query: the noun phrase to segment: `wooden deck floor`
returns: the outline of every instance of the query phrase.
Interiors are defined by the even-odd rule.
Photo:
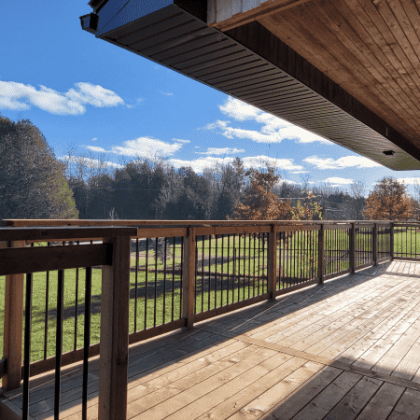
[[[339,279],[265,303],[198,324],[193,330],[174,333],[130,347],[128,410],[130,419],[280,419],[309,420],[320,419],[417,420],[420,416],[420,262],[394,261]],[[81,364],[64,369],[62,380],[62,420],[81,419]],[[35,419],[51,419],[53,402],[53,373],[31,379],[30,414]],[[98,359],[90,361],[89,406],[89,419],[97,419]],[[17,407],[21,406],[21,389],[3,393],[3,399]]]

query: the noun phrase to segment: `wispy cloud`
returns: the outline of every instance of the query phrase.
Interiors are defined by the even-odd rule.
[[[85,166],[90,168],[103,167],[110,167],[119,168],[117,169],[123,168],[123,165],[118,164],[110,161],[102,161],[98,159],[95,159],[83,157],[75,157],[70,160],[77,163],[82,162]],[[67,162],[68,160],[69,162],[69,160],[68,156],[62,156],[57,159]]]
[[[354,181],[353,179],[349,179],[338,177],[331,177],[326,179],[323,181],[319,181],[325,183],[329,183],[339,185],[349,185],[353,183]]]
[[[244,162],[244,166],[248,168],[252,167],[259,168],[264,168],[268,162],[272,166],[280,170],[292,171],[295,170],[301,170],[304,168],[300,165],[295,164],[293,159],[277,159],[268,157],[268,156],[261,155],[259,156],[251,157],[247,157],[242,159]]]
[[[127,156],[132,156],[149,157],[153,155],[166,156],[172,156],[176,152],[182,148],[182,143],[175,143],[171,144],[160,140],[148,137],[141,137],[134,140],[123,141],[123,146],[113,146],[110,152],[116,154]]]
[[[99,139],[97,138],[93,138],[92,141],[97,141]]]
[[[170,159],[170,163],[176,168],[185,167],[192,167],[197,172],[202,172],[204,168],[210,168],[214,167],[218,164],[226,164],[234,162],[234,158],[230,157],[221,158],[209,156],[191,160]],[[297,170],[302,168],[300,165],[296,165],[292,159],[276,159],[261,155],[262,156],[249,157],[243,158],[244,168],[261,168],[265,167],[267,161],[271,165],[280,170],[291,170],[295,169]]]
[[[187,140],[174,138],[171,140],[182,143],[187,144],[191,143],[191,141],[189,140]]]
[[[291,180],[285,179],[280,179],[279,185],[280,183],[280,185],[284,183],[293,184],[299,184],[296,182]]]
[[[48,88],[42,85],[37,89],[33,86],[15,82],[10,82],[0,81],[0,108],[15,110],[27,110],[34,106],[53,114],[64,115],[80,115],[86,113],[86,105],[91,105],[98,108],[118,106],[124,104],[123,99],[114,92],[106,89],[100,86],[82,82],[75,84],[76,88],[72,88],[64,93]]]
[[[101,147],[93,146],[86,146],[87,149],[93,152],[98,152],[103,153],[107,151]]]
[[[219,108],[222,113],[239,122],[252,121],[263,125],[260,130],[250,130],[241,128],[233,127],[230,121],[225,121],[219,120],[214,123],[209,124],[204,128],[214,130],[219,129],[221,134],[230,139],[238,138],[241,139],[248,139],[258,143],[279,143],[286,139],[293,140],[299,143],[308,143],[319,142],[327,144],[333,144],[325,139],[293,125],[281,119],[231,97],[228,97],[224,104],[220,105]]]
[[[216,158],[208,156],[208,157],[191,160],[170,159],[169,162],[171,164],[176,168],[187,167],[191,167],[194,171],[198,172],[202,172],[206,168],[211,168],[215,167],[219,164],[225,163],[225,164],[233,162],[234,158]]]
[[[420,177],[407,177],[405,178],[397,178],[397,181],[401,183],[408,184],[410,185],[419,183],[420,185]]]
[[[163,95],[169,96],[173,96],[174,94],[171,92],[162,92]]]
[[[310,164],[314,166],[318,169],[324,170],[329,169],[342,169],[351,167],[360,168],[365,168],[378,167],[383,166],[367,158],[359,156],[348,156],[340,158],[336,160],[332,158],[324,158],[317,156],[313,156],[303,159],[303,161]]]
[[[208,147],[207,152],[195,152],[196,154],[213,155],[222,155],[231,154],[242,153],[246,151],[243,149],[234,148],[230,148],[226,147],[227,148],[209,148]]]

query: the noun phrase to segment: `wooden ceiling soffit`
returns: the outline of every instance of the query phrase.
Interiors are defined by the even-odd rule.
[[[164,0],[149,2],[137,0],[109,0],[98,14],[96,37],[140,55],[252,105],[354,151],[393,170],[411,170],[420,169],[420,151],[404,137],[341,88],[257,22],[252,22],[225,32],[206,25],[206,1]],[[383,151],[394,150],[394,155],[385,155]],[[258,93],[267,92],[267,97]],[[291,105],[291,98],[295,99]]]

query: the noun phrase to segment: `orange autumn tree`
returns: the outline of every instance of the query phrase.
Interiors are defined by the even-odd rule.
[[[278,196],[272,192],[273,188],[279,182],[280,176],[276,173],[276,169],[266,162],[264,168],[261,169],[251,168],[244,173],[248,177],[250,185],[248,190],[241,199],[235,206],[234,218],[241,220],[269,220],[290,219],[292,208],[290,200],[280,200]]]
[[[407,193],[406,186],[395,179],[391,177],[385,177],[377,182],[373,190],[367,198],[364,214],[365,219],[376,220],[408,220],[413,214],[413,209],[414,211],[412,200]]]

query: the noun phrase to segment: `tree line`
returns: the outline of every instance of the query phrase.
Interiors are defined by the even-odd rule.
[[[206,220],[244,219],[265,220],[310,220],[315,219],[336,220],[386,219],[405,220],[418,218],[420,190],[418,184],[416,189],[417,199],[408,195],[406,186],[391,178],[385,178],[377,182],[372,192],[365,199],[366,187],[362,182],[354,182],[347,191],[330,185],[313,186],[307,177],[299,184],[283,182],[276,168],[265,162],[262,167],[246,168],[243,161],[237,157],[231,162],[204,169],[201,174],[188,167],[175,168],[167,161],[158,157],[143,158],[138,157],[116,167],[106,162],[103,155],[77,154],[70,147],[64,162],[56,159],[44,136],[29,120],[21,120],[16,123],[0,115],[0,157],[2,164],[0,175],[0,218],[52,218]]]

